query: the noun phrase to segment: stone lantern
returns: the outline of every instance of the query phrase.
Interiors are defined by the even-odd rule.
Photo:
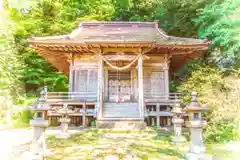
[[[73,113],[68,107],[66,103],[65,105],[64,103],[63,108],[62,108],[57,112],[61,114],[61,116],[60,120],[61,124],[60,128],[61,132],[55,137],[61,139],[66,139],[70,137],[70,134],[68,132],[68,124],[69,124],[71,119],[69,118],[69,114],[72,113]]]
[[[185,112],[188,114],[189,120],[186,124],[190,129],[191,134],[190,141],[189,150],[187,154],[187,159],[190,160],[212,160],[212,156],[206,153],[205,151],[205,147],[204,145],[202,131],[204,126],[207,124],[205,120],[202,119],[202,114],[203,112],[208,110],[208,108],[200,105],[197,100],[197,94],[196,92],[192,92],[192,100],[190,104],[184,108],[184,112]]]
[[[180,144],[180,145],[185,143],[186,142],[186,138],[183,136],[182,135],[182,125],[184,122],[184,118],[183,120],[182,116],[184,113],[181,108],[179,103],[176,103],[173,108],[172,110],[173,116],[172,122],[174,127],[174,136],[172,138],[172,143],[175,144]]]
[[[44,94],[42,91],[41,95],[42,95],[37,104],[37,105],[32,108],[32,109],[35,113],[34,115],[34,119],[30,121],[30,124],[33,128],[33,137],[32,144],[31,148],[32,160],[42,160],[46,156],[45,151],[46,151],[45,136],[45,131],[49,124],[47,118],[47,112],[50,108],[50,107],[46,102],[44,98]]]

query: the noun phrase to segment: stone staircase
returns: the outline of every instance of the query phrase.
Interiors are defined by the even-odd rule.
[[[104,103],[103,110],[103,118],[108,119],[112,118],[117,119],[125,119],[127,120],[136,119],[140,118],[140,114],[139,110],[138,103],[128,102],[120,103],[106,102],[108,103]]]
[[[139,110],[138,103],[132,102],[116,103],[112,102],[106,102],[108,103],[104,103],[103,109],[103,113],[102,118],[97,120],[96,125],[98,129],[107,129],[126,130],[139,129],[141,130],[146,128],[146,124],[143,119],[140,118],[140,114]]]

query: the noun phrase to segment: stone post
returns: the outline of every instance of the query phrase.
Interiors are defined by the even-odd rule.
[[[68,126],[70,122],[71,119],[69,117],[69,113],[72,113],[68,108],[67,104],[63,104],[63,108],[58,111],[62,116],[59,121],[60,121],[61,125],[60,126],[60,132],[57,136],[56,134],[56,138],[62,139],[66,139],[70,137],[70,135],[68,131]]]
[[[43,160],[46,155],[45,152],[46,152],[45,135],[45,131],[47,127],[49,124],[47,118],[47,112],[50,108],[43,98],[44,95],[42,95],[37,105],[32,108],[34,109],[31,109],[35,112],[34,117],[34,119],[30,121],[30,124],[33,128],[33,138],[31,147],[30,152],[31,150],[31,160]]]
[[[172,113],[174,114],[173,117],[172,121],[174,128],[174,136],[172,138],[172,143],[174,144],[181,145],[185,143],[186,141],[185,137],[183,136],[182,135],[182,124],[184,123],[184,119],[182,117],[182,113],[183,115],[182,109],[181,109],[179,104],[177,103],[173,108]]]
[[[199,104],[197,100],[197,94],[196,92],[192,92],[192,103],[184,108],[184,112],[188,113],[189,119],[189,120],[186,124],[190,129],[191,134],[190,141],[189,150],[187,154],[187,159],[190,160],[212,160],[212,156],[211,155],[206,153],[205,150],[203,139],[202,131],[204,126],[207,124],[206,121],[202,120],[202,112],[206,111],[209,109],[206,107],[204,107]]]

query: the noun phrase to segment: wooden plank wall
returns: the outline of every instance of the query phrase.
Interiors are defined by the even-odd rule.
[[[165,72],[166,68],[167,65],[165,61],[164,56],[149,56],[149,59],[145,60],[144,63],[144,71],[143,69],[144,75],[144,91],[146,95],[150,94],[149,96],[156,94],[158,95],[166,93],[166,85],[169,84],[164,82],[169,79],[164,76],[166,76]]]
[[[76,57],[74,60],[74,62],[71,69],[72,71],[72,84],[70,84],[73,92],[97,92],[97,83],[98,79],[97,74],[97,61],[94,59],[92,60],[91,61],[89,56],[88,59],[85,57]]]

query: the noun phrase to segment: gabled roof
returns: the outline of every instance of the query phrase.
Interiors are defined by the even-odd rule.
[[[68,74],[69,70],[69,62],[68,62],[70,55],[75,54],[83,54],[88,53],[95,54],[94,49],[98,48],[114,48],[118,47],[123,48],[143,48],[147,50],[146,54],[169,54],[175,64],[171,64],[172,69],[176,70],[186,63],[190,60],[199,57],[203,54],[203,51],[207,50],[209,43],[207,40],[169,36],[163,30],[158,28],[158,22],[96,22],[82,22],[71,34],[58,36],[36,37],[29,38],[28,41],[32,48],[33,48],[50,63],[60,71],[65,72],[63,73]]]
[[[29,39],[29,43],[69,43],[69,42],[81,44],[90,43],[127,43],[144,42],[158,44],[186,44],[186,45],[193,44],[203,44],[207,42],[206,40],[195,39],[191,38],[184,38],[180,37],[168,36],[163,30],[158,28],[158,22],[82,22],[71,34],[67,35],[58,36],[40,37],[34,37]]]

